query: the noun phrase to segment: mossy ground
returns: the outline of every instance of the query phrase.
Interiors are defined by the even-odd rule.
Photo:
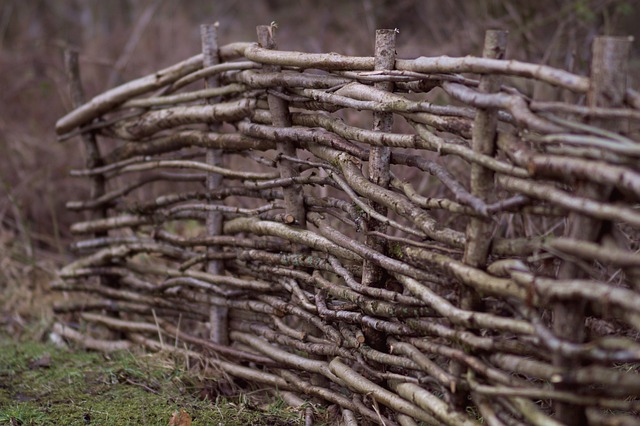
[[[61,348],[44,343],[54,321],[53,304],[77,296],[50,291],[50,282],[54,280],[61,264],[46,257],[46,253],[31,257],[18,238],[0,227],[0,425],[85,425],[97,426],[120,425],[170,425],[173,414],[183,409],[193,425],[266,425],[275,426],[303,424],[302,415],[271,394],[256,391],[250,384],[229,381],[219,374],[164,353],[120,352],[109,354],[90,352],[78,347]],[[188,426],[188,422],[174,421],[171,426]]]
[[[83,351],[58,348],[49,344],[0,339],[0,425],[169,425],[174,412],[182,410],[188,414],[193,423],[174,422],[175,426],[196,425],[293,425],[301,423],[300,415],[285,408],[276,401],[259,409],[245,398],[218,398],[214,401],[198,397],[204,388],[202,379],[187,372],[180,362],[158,354],[150,355],[121,352],[108,355]]]

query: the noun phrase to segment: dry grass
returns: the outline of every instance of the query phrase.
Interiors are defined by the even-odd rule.
[[[2,303],[0,303],[0,325],[5,333],[17,339],[40,340],[44,335],[51,322],[53,315],[53,303],[64,296],[50,290],[49,285],[55,274],[56,262],[50,259],[42,259],[35,261],[26,255],[24,248],[11,232],[6,230],[0,234],[0,290],[2,294]]]

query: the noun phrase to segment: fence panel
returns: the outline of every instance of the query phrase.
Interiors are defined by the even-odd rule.
[[[258,27],[258,42],[217,46],[216,26],[203,26],[203,54],[101,94],[60,119],[56,127],[62,141],[81,134],[88,151],[87,168],[71,172],[93,186],[89,199],[68,202],[68,209],[91,212],[92,218],[74,224],[76,260],[62,269],[55,289],[90,294],[90,303],[58,305],[57,332],[94,349],[109,350],[136,344],[152,350],[166,350],[208,362],[230,375],[339,406],[346,425],[359,418],[372,423],[480,424],[625,424],[640,412],[640,343],[639,168],[640,95],[625,85],[630,38],[599,37],[595,42],[591,77],[578,76],[559,69],[504,59],[506,32],[488,31],[483,57],[395,59],[395,30],[379,30],[373,58],[276,50],[273,25]],[[535,101],[525,93],[530,80],[575,93],[576,103]],[[84,335],[68,325],[68,313],[90,325]],[[99,340],[90,331],[105,327],[121,340]]]

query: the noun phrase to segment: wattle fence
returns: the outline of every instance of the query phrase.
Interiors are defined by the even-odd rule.
[[[58,306],[54,331],[89,348],[105,351],[136,346],[173,352],[200,361],[221,373],[272,389],[291,404],[336,405],[342,423],[472,425],[637,424],[640,411],[640,210],[640,95],[626,86],[630,38],[600,37],[595,40],[589,78],[543,65],[505,60],[506,31],[487,31],[483,56],[395,58],[396,30],[378,30],[372,58],[276,50],[272,26],[258,26],[258,42],[218,46],[216,25],[202,26],[203,53],[84,101],[74,52],[66,55],[75,109],[58,121],[56,129],[61,140],[80,137],[86,153],[86,168],[71,173],[86,181],[90,197],[68,203],[68,208],[86,215],[72,227],[77,260],[62,269],[54,289],[89,295]],[[536,84],[553,88],[557,101],[540,101],[528,96]]]

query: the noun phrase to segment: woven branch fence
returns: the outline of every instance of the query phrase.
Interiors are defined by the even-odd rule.
[[[507,32],[487,31],[483,56],[395,58],[396,30],[378,30],[372,58],[276,50],[273,26],[258,26],[258,42],[218,45],[216,25],[202,26],[202,54],[83,101],[75,53],[66,55],[75,109],[56,123],[61,140],[80,137],[87,155],[86,169],[71,171],[91,187],[89,199],[68,202],[68,208],[86,215],[73,228],[77,260],[61,269],[55,289],[92,296],[55,307],[59,317],[55,331],[88,347],[105,351],[136,346],[173,352],[201,361],[225,374],[277,391],[288,403],[335,405],[344,424],[513,425],[637,424],[640,411],[640,256],[637,252],[640,223],[640,94],[625,86],[631,38],[599,37],[594,42],[590,78],[547,66],[504,59]],[[534,85],[551,86],[561,101],[538,101],[526,95]]]

